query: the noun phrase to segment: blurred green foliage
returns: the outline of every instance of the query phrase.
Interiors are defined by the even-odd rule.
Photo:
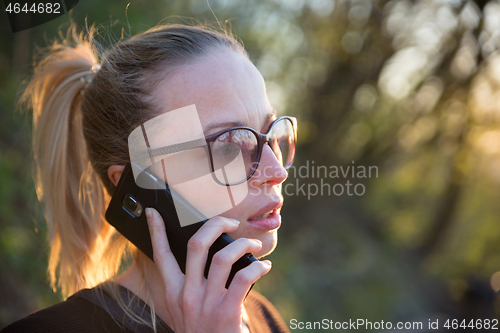
[[[500,281],[491,278],[500,268],[500,229],[498,225],[500,190],[500,2],[442,1],[298,0],[221,0],[201,1],[132,1],[110,0],[105,3],[86,0],[79,3],[70,15],[80,27],[97,22],[105,44],[144,31],[160,22],[171,23],[215,22],[214,13],[223,25],[229,22],[249,52],[250,57],[265,77],[270,101],[281,113],[299,117],[299,148],[295,168],[314,162],[316,166],[377,166],[378,178],[302,178],[291,173],[287,184],[304,184],[306,190],[324,182],[330,185],[350,183],[362,184],[367,191],[362,195],[302,195],[294,185],[286,197],[279,246],[269,258],[274,262],[272,273],[261,279],[255,287],[273,302],[287,322],[293,317],[301,321],[320,321],[324,318],[339,321],[362,318],[374,321],[423,321],[435,317],[487,318],[495,315],[493,285],[500,289]],[[0,246],[0,327],[60,300],[60,295],[51,291],[46,279],[47,233],[30,174],[30,119],[14,109],[21,83],[29,74],[34,45],[43,46],[69,25],[67,16],[26,31],[12,35],[6,17],[0,23]]]

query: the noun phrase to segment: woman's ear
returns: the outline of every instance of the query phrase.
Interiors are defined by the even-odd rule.
[[[124,165],[113,165],[108,168],[108,176],[112,183],[116,186],[117,186],[121,176],[125,167]]]

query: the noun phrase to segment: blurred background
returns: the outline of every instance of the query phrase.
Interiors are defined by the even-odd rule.
[[[134,35],[160,23],[216,22],[213,12],[222,24],[229,22],[265,78],[270,99],[281,115],[293,115],[299,119],[299,147],[295,166],[324,166],[330,170],[373,166],[371,177],[354,174],[324,177],[301,177],[299,172],[290,172],[278,249],[268,258],[273,261],[273,271],[254,286],[274,303],[287,323],[293,318],[302,321],[365,319],[372,321],[423,321],[451,318],[463,319],[499,317],[496,293],[500,287],[500,105],[500,2],[447,0],[432,1],[308,0],[215,0],[205,1],[81,0],[70,16],[81,27],[95,23],[109,45],[120,37]],[[30,30],[12,34],[4,11],[0,22],[0,328],[34,311],[63,300],[61,295],[52,291],[46,277],[48,235],[31,176],[30,114],[14,109],[22,81],[30,75],[33,51],[69,28],[68,14]],[[360,184],[357,194],[338,193],[312,195],[315,187],[347,183]]]

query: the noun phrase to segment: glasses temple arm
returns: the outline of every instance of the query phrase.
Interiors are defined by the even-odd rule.
[[[183,151],[189,150],[206,146],[206,142],[204,138],[199,139],[172,145],[152,149],[148,147],[148,151],[143,153],[135,156],[138,159],[143,159],[156,157],[175,153]]]

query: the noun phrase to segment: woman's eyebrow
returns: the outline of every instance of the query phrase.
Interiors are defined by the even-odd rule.
[[[241,122],[237,121],[233,121],[231,122],[225,122],[212,124],[206,127],[208,128],[205,129],[205,133],[210,133],[206,135],[209,135],[213,130],[218,129],[223,129],[232,127],[243,126],[247,126]]]
[[[272,122],[276,119],[277,115],[277,110],[273,108],[273,110],[269,113],[268,114],[264,122],[264,123],[261,128],[263,129],[268,129]],[[265,133],[266,130],[264,130]]]
[[[230,122],[226,122],[216,123],[208,125],[204,132],[209,134],[205,135],[209,135],[216,129],[224,129],[232,127],[243,126],[249,126],[239,121],[232,121]],[[267,115],[263,125],[262,128],[264,128],[271,122],[276,118],[277,113],[276,109],[272,108],[274,109]]]

